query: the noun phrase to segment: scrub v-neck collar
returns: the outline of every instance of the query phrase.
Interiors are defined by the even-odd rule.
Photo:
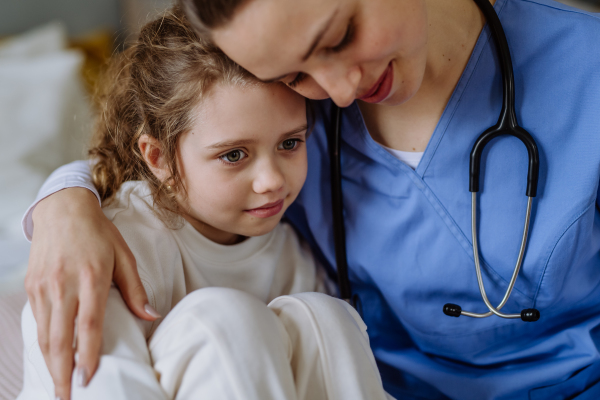
[[[414,178],[423,180],[426,172],[434,157],[450,123],[473,74],[476,68],[481,55],[491,39],[491,33],[486,22],[481,32],[467,64],[454,90],[430,139],[419,164],[414,170],[392,155],[373,139],[369,133],[356,100],[343,112],[342,133],[345,142],[362,153],[396,171],[400,170]],[[499,16],[507,0],[496,0],[494,8]]]

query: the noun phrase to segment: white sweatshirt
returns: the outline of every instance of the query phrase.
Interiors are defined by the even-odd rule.
[[[103,208],[104,213],[117,227],[135,256],[139,273],[151,305],[164,317],[151,322],[134,318],[115,287],[110,291],[104,324],[102,353],[99,368],[88,388],[72,387],[74,399],[135,398],[162,399],[174,397],[188,369],[196,390],[211,390],[231,378],[231,365],[238,365],[240,371],[247,370],[248,365],[259,365],[256,360],[266,359],[258,338],[275,334],[282,351],[271,354],[273,359],[279,360],[266,377],[264,368],[259,370],[262,379],[232,379],[236,385],[247,384],[258,389],[284,387],[292,394],[304,386],[292,379],[286,387],[277,371],[295,376],[306,376],[306,382],[327,380],[345,386],[344,379],[331,379],[338,374],[352,376],[359,389],[372,390],[384,395],[376,365],[369,347],[366,327],[356,312],[344,303],[328,296],[307,298],[316,301],[314,309],[308,308],[306,303],[285,295],[324,290],[328,282],[323,271],[317,268],[310,251],[287,223],[279,223],[274,230],[263,236],[251,237],[236,245],[220,245],[207,239],[186,222],[178,229],[169,229],[153,211],[151,194],[147,182],[124,183],[111,203]],[[37,341],[37,329],[31,308],[27,303],[22,318],[25,359],[24,386],[18,400],[53,398],[54,386]],[[236,303],[224,292],[214,292],[215,288],[195,291],[207,287],[233,288],[249,294],[242,304]],[[266,304],[279,297],[278,305],[299,302],[290,315],[276,308],[272,314]],[[193,367],[185,362],[198,348],[202,344],[201,367]],[[179,334],[193,332],[181,321],[197,321],[191,338],[182,340]],[[282,328],[302,315],[307,317],[289,332]],[[195,319],[186,314],[181,317],[182,307],[200,314]],[[273,324],[253,320],[260,315],[268,315]],[[208,302],[207,309],[199,309],[198,298]],[[329,310],[318,324],[314,318],[324,310]],[[219,327],[217,334],[210,330],[211,320]],[[362,361],[343,362],[355,354]],[[207,358],[206,351],[210,346],[216,356]],[[331,371],[323,373],[320,364],[331,366]],[[235,340],[225,341],[228,332]],[[165,331],[174,336],[164,340]],[[217,339],[208,347],[208,338]],[[281,321],[276,318],[281,313],[285,314]],[[228,348],[222,355],[217,349]],[[347,324],[337,324],[341,317]],[[214,373],[206,375],[206,367]],[[170,312],[179,302],[181,306]],[[174,342],[175,350],[168,347]]]
[[[181,229],[169,229],[157,216],[152,208],[152,199],[148,185],[144,182],[124,182],[111,204],[103,208],[104,213],[117,227],[136,258],[138,270],[152,306],[164,317],[187,293],[205,287],[226,287],[244,291],[267,303],[278,296],[309,291],[324,291],[324,273],[317,274],[317,268],[308,246],[301,242],[293,229],[287,223],[280,223],[274,230],[263,236],[251,237],[236,245],[221,245],[211,241],[198,232],[185,220]],[[160,318],[153,325],[148,336],[160,322]]]

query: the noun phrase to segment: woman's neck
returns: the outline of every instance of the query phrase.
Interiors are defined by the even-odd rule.
[[[426,70],[420,87],[416,94],[407,102],[394,106],[388,106],[358,102],[367,126],[374,140],[390,148],[405,151],[424,151],[453,91],[465,68],[481,31],[486,22],[474,0],[426,0],[429,26]]]

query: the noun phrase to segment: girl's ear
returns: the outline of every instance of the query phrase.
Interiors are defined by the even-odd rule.
[[[171,175],[169,169],[162,152],[162,148],[158,140],[146,134],[142,134],[138,140],[138,144],[141,154],[149,168],[159,181],[164,182]]]

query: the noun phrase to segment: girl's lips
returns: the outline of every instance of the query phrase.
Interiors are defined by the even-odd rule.
[[[370,103],[377,103],[384,100],[389,94],[391,90],[393,82],[393,72],[392,63],[390,62],[386,69],[372,88],[364,95],[357,99]]]
[[[245,210],[248,213],[253,216],[261,218],[267,218],[278,214],[282,210],[284,199],[282,199],[276,202],[266,204],[262,207],[253,209]]]

